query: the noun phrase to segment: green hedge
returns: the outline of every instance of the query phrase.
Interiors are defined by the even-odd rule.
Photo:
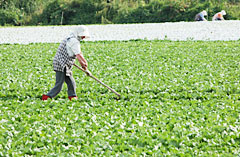
[[[193,21],[196,14],[203,10],[207,10],[209,15],[209,21],[211,18],[216,12],[226,9],[225,3],[217,3],[209,1],[205,1],[199,2],[195,1],[191,2],[186,2],[182,0],[176,1],[171,0],[167,1],[157,0],[153,0],[148,3],[139,4],[137,7],[131,7],[129,3],[127,4],[125,3],[119,4],[113,1],[109,3],[97,3],[92,0],[75,0],[70,3],[63,3],[58,0],[51,3],[53,4],[58,3],[58,9],[54,6],[50,5],[46,8],[42,14],[46,18],[42,18],[43,21],[46,21],[47,18],[49,22],[44,22],[42,24],[60,24],[60,17],[63,12],[63,20],[62,24],[89,24],[112,23],[133,23],[166,22],[189,21]],[[233,13],[229,13],[227,12],[226,19],[238,19],[238,17],[235,17]]]
[[[49,1],[43,0],[38,0],[30,2],[34,0],[23,0],[24,4],[18,3],[7,3],[3,4],[0,0],[0,17],[1,15],[0,24],[4,25],[8,24],[13,25],[18,25],[22,24],[29,25],[54,25],[91,24],[120,23],[146,23],[188,21],[193,21],[196,14],[203,10],[207,10],[208,14],[208,19],[210,20],[213,15],[223,9],[227,11],[227,14],[224,19],[231,20],[239,19],[240,13],[240,4],[239,0],[228,0],[230,1],[223,0],[220,2],[216,0],[198,0],[194,1],[190,0],[53,0]],[[43,1],[45,5],[37,6]],[[21,16],[29,16],[27,18]],[[8,8],[15,8],[16,9],[10,9]]]
[[[0,25],[14,25],[18,26],[23,24],[24,20],[23,19],[23,15],[21,11],[15,8],[16,9],[12,10],[0,9]]]

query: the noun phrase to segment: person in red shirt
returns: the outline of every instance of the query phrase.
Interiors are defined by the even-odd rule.
[[[225,10],[221,10],[223,11],[217,13],[213,16],[212,21],[223,21],[224,19],[224,17],[222,16],[226,15],[226,14]]]

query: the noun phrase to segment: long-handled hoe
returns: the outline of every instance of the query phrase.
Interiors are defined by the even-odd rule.
[[[99,80],[91,74],[92,75],[87,75],[92,78],[101,84],[106,87],[114,93],[120,98],[120,94],[116,92],[116,91],[105,84]],[[82,71],[86,73],[88,72],[86,71],[82,68],[75,64],[73,64],[73,65]]]

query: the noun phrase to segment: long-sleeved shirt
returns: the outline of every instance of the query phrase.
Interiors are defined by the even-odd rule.
[[[199,13],[195,16],[195,21],[206,21],[206,19],[204,17],[203,13],[201,12]]]
[[[76,55],[81,53],[80,44],[80,43],[76,38],[72,37],[70,38],[68,38],[67,41],[66,46],[68,55],[71,57],[72,57]]]

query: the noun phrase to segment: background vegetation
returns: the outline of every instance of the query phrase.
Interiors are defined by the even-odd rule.
[[[223,9],[226,10],[227,14],[224,18],[231,20],[239,19],[240,15],[240,0],[20,0],[0,0],[0,25],[48,25],[92,24],[122,23],[137,23],[160,22],[164,22],[189,21],[193,21],[195,15],[202,10],[207,10],[209,15],[208,19],[211,20],[211,17],[217,12]]]

